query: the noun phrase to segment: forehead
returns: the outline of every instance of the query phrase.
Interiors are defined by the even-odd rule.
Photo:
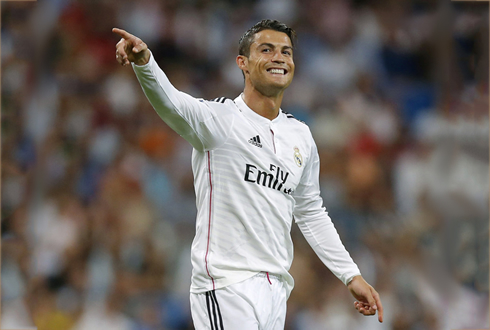
[[[283,47],[283,46],[287,46],[292,47],[291,41],[288,35],[285,33],[273,30],[263,30],[255,34],[254,40],[252,44],[256,47],[262,44],[267,43]]]

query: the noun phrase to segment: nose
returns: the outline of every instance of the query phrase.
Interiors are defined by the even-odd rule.
[[[285,62],[284,57],[281,51],[279,50],[277,51],[275,51],[273,56],[271,60],[276,63],[283,63]]]

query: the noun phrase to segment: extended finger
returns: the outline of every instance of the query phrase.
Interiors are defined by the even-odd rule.
[[[373,288],[373,296],[376,302],[376,304],[378,307],[378,320],[379,322],[383,322],[383,307],[378,293]]]
[[[117,34],[123,38],[124,39],[130,39],[135,36],[129,33],[124,30],[118,28],[114,28],[113,27],[112,32]]]

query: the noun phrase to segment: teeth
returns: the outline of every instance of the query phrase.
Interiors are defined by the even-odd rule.
[[[284,74],[284,69],[270,69],[270,72],[273,73],[280,74]]]

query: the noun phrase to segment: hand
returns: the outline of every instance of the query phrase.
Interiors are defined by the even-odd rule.
[[[359,275],[354,277],[348,284],[347,286],[352,295],[358,300],[353,303],[358,312],[364,315],[375,315],[378,310],[378,318],[379,322],[383,322],[383,309],[379,295],[375,289],[370,285]]]
[[[121,29],[113,28],[112,31],[122,37],[120,41],[116,45],[116,58],[119,64],[124,66],[129,65],[131,61],[137,65],[143,65],[149,62],[150,56],[150,52],[146,44],[139,38]]]

